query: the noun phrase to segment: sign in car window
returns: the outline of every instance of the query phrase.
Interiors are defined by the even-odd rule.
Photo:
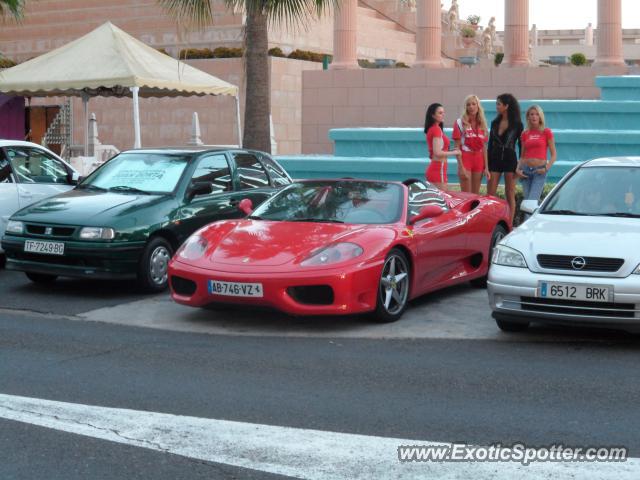
[[[141,190],[148,192],[169,193],[174,190],[187,164],[187,157],[161,154],[137,153],[126,153],[113,158],[87,179],[83,184],[106,189],[118,189],[122,191],[126,188]]]

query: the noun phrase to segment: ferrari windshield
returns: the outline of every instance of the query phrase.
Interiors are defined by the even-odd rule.
[[[183,172],[188,164],[188,156],[159,153],[129,152],[121,154],[110,160],[81,183],[78,188],[113,191],[123,193],[159,193],[164,194],[173,192]]]
[[[613,166],[591,167],[586,166],[579,169],[563,184],[543,206],[542,214],[603,216],[640,218],[640,168],[625,166]]]
[[[322,222],[364,224],[384,224],[397,222],[400,218],[403,202],[403,190],[401,186],[393,183],[364,181],[340,180],[336,181],[310,181],[295,183],[283,189],[259,207],[252,214],[250,218],[279,221]]]

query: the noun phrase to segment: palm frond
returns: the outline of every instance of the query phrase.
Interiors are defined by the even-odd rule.
[[[0,0],[0,17],[10,16],[17,20],[22,19],[24,10],[24,0]]]
[[[246,11],[253,10],[261,10],[267,17],[270,23],[289,27],[293,27],[307,24],[311,19],[320,17],[326,13],[332,8],[339,8],[341,3],[339,0],[225,0],[227,6],[236,10],[243,9]]]
[[[210,0],[158,0],[160,5],[181,25],[194,25],[199,28],[201,28],[211,23],[213,19],[213,15]]]

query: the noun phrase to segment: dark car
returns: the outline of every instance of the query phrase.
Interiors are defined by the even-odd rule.
[[[167,287],[167,264],[172,255],[188,236],[201,227],[216,220],[239,218],[245,216],[240,204],[242,199],[250,199],[254,207],[261,203],[280,187],[291,183],[290,177],[277,162],[264,153],[237,149],[180,149],[134,150],[120,153],[83,180],[75,189],[39,202],[17,212],[10,218],[2,242],[7,258],[7,269],[24,271],[33,282],[52,282],[59,276],[111,279],[135,277],[143,288],[149,291],[161,291]]]

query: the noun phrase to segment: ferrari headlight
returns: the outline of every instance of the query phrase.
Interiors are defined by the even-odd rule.
[[[348,242],[341,242],[321,249],[314,252],[308,258],[301,262],[301,266],[322,266],[350,260],[359,256],[363,253],[363,248],[356,244]]]
[[[115,238],[115,231],[113,228],[103,227],[83,227],[80,231],[80,238],[84,240],[110,240]]]
[[[512,248],[502,245],[498,245],[493,249],[492,262],[494,264],[513,267],[527,268],[526,262],[522,254],[518,251]]]
[[[20,234],[24,233],[24,223],[20,221],[17,221],[9,220],[6,227],[5,232],[8,233]]]
[[[192,235],[180,248],[177,253],[178,256],[184,259],[191,260],[195,260],[202,257],[206,250],[208,243],[206,239],[198,235]]]

